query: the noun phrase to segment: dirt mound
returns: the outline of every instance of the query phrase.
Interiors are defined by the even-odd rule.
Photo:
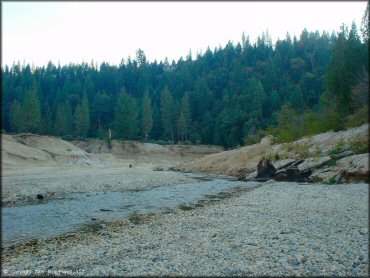
[[[336,152],[344,151],[352,148],[357,152],[367,153],[366,147],[368,143],[368,123],[361,126],[336,133],[332,131],[309,137],[305,137],[292,143],[276,144],[271,144],[271,140],[263,138],[260,143],[233,150],[207,155],[197,160],[181,163],[173,168],[176,170],[187,172],[204,172],[225,174],[240,177],[252,177],[256,175],[257,164],[263,158],[273,159],[275,167],[280,167],[285,164],[293,161],[297,159],[306,159],[310,157],[317,159],[327,156]],[[360,176],[364,176],[364,168],[368,175],[369,168],[367,164],[362,167],[358,167],[362,171]],[[329,177],[324,176],[320,181],[326,181]],[[339,165],[341,160],[338,160]]]
[[[70,143],[56,137],[50,136],[41,136],[33,134],[28,134],[6,135],[2,134],[2,165],[8,166],[33,165],[31,164],[38,165],[43,164],[52,165],[56,165],[60,163],[68,163],[76,161],[88,163],[88,157],[86,152]]]
[[[50,154],[46,152],[39,149],[33,148],[21,143],[16,140],[10,135],[2,135],[2,165],[15,165],[19,162],[44,161],[48,161],[52,159]]]

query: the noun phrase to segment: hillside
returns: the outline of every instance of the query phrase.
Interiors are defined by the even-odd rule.
[[[301,167],[308,167],[314,164],[316,168],[310,177],[310,181],[314,182],[363,181],[367,181],[369,172],[368,153],[368,123],[358,127],[339,132],[328,132],[309,137],[305,137],[292,143],[276,144],[271,144],[271,138],[266,137],[262,139],[260,143],[233,150],[217,153],[205,156],[197,160],[177,165],[174,169],[186,172],[205,172],[225,174],[236,176],[240,178],[251,178],[255,177],[257,164],[263,158],[271,158],[276,168],[281,167],[296,160],[301,159],[305,160]],[[337,159],[335,157],[347,150],[352,151],[354,154]]]

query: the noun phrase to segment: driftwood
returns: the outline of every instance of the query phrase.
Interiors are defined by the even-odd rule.
[[[312,168],[301,171],[297,166],[301,164],[305,161],[303,159],[291,162],[283,166],[278,168],[278,171],[273,165],[271,160],[267,160],[263,159],[265,160],[260,160],[257,166],[257,175],[254,181],[264,182],[270,179],[274,179],[278,181],[301,182],[306,181],[308,177],[312,174]]]

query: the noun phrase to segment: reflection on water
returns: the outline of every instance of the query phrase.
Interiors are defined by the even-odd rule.
[[[2,208],[2,234],[3,246],[7,246],[15,243],[28,241],[32,239],[46,238],[60,235],[65,233],[79,230],[96,221],[100,221],[109,222],[117,220],[128,219],[133,213],[163,213],[177,207],[190,207],[203,199],[215,197],[222,192],[226,192],[239,187],[244,188],[253,188],[259,185],[257,183],[249,182],[234,181],[207,176],[187,174],[190,176],[205,180],[202,182],[159,187],[133,192],[103,192],[73,193],[46,201],[40,201],[37,203]]]

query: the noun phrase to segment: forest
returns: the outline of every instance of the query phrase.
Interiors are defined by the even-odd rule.
[[[300,137],[330,130],[338,130],[368,122],[368,76],[369,68],[368,45],[368,6],[359,29],[354,22],[350,27],[342,25],[338,32],[308,32],[305,28],[298,37],[291,37],[288,32],[285,38],[279,39],[273,44],[268,31],[262,33],[253,44],[244,32],[239,43],[228,42],[224,47],[209,48],[203,53],[190,53],[177,61],[148,62],[143,50],[137,50],[135,58],[122,59],[119,65],[89,63],[62,65],[56,65],[50,62],[47,66],[37,67],[27,64],[14,63],[11,67],[2,67],[2,132],[12,133],[27,132],[45,135],[59,136],[68,140],[84,140],[88,138],[107,139],[109,128],[114,139],[139,140],[148,142],[210,144],[221,145],[228,149],[258,142],[261,137],[272,133],[278,142],[287,142]]]

